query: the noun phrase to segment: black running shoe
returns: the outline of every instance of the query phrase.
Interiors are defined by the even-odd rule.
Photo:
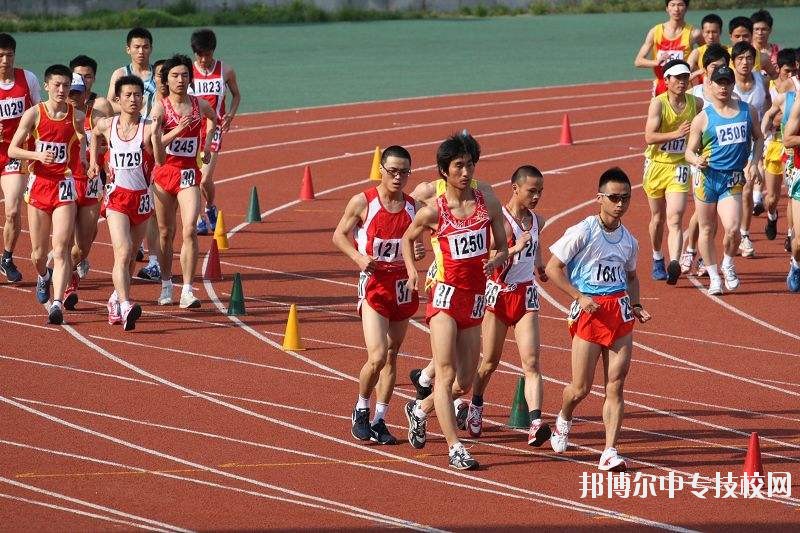
[[[371,436],[371,431],[369,422],[370,416],[370,408],[358,409],[354,409],[351,417],[352,419],[352,428],[351,432],[354,437],[359,440],[366,441],[370,440]]]
[[[370,426],[371,432],[370,440],[374,441],[380,444],[387,445],[393,445],[397,444],[396,438],[389,432],[383,419],[379,419],[376,423]]]
[[[140,262],[144,261],[145,256],[143,247],[140,245],[136,253],[135,261]]]
[[[777,218],[774,220],[770,220],[769,217],[765,226],[765,234],[768,240],[774,240],[777,235]]]
[[[468,411],[469,405],[465,402],[460,402],[458,406],[455,411],[457,429],[462,430],[467,430],[467,423]]]
[[[423,449],[426,443],[426,425],[427,419],[417,417],[414,413],[414,409],[416,405],[416,401],[412,400],[405,405],[405,413],[409,423],[408,440],[411,445],[416,449]]]
[[[679,277],[681,273],[681,268],[680,263],[676,260],[671,260],[667,267],[667,275],[668,275],[666,283],[669,285],[676,285]]]
[[[765,212],[765,208],[763,203],[759,202],[754,204],[752,211],[752,215],[755,216],[759,216]]]
[[[417,392],[416,398],[422,400],[429,396],[432,392],[433,387],[429,386],[425,387],[420,385],[419,380],[422,370],[423,369],[413,369],[409,375],[411,381],[415,388]]]
[[[63,313],[61,305],[51,305],[48,315],[48,323],[55,325],[61,325],[63,322]]]
[[[791,253],[792,251],[792,239],[791,237],[787,235],[784,241],[784,248],[787,253]]]
[[[477,461],[473,459],[467,450],[463,446],[459,446],[450,452],[449,463],[450,467],[459,470],[472,470],[477,469],[479,465]]]
[[[16,283],[22,280],[22,276],[13,262],[12,258],[8,257],[10,258],[0,260],[0,273],[5,275],[9,283]]]

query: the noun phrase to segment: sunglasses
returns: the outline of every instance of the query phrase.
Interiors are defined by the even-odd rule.
[[[597,193],[605,197],[610,201],[615,204],[622,202],[623,203],[628,202],[631,198],[631,194],[611,194],[599,192],[601,193]]]

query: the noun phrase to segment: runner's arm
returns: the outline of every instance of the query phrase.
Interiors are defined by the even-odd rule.
[[[701,154],[697,154],[702,150],[701,142],[702,136],[702,132],[706,125],[706,113],[702,112],[695,116],[691,123],[685,154],[685,158],[688,164],[703,168],[707,167],[707,158]]]
[[[98,95],[95,99],[93,107],[93,111],[98,111],[101,116],[106,117],[110,117],[114,115],[114,110],[111,102],[107,99]]]
[[[35,105],[41,102],[40,86],[38,80],[36,76],[32,71],[24,70],[25,75],[29,90],[32,105]]]
[[[662,106],[660,98],[652,98],[649,106],[644,135],[646,144],[661,144],[675,139],[681,137],[679,129],[671,132],[665,132],[663,133],[658,131],[661,125],[661,118]]]
[[[644,309],[640,301],[640,286],[636,270],[627,271],[627,290],[631,304],[633,313],[641,324],[651,319],[651,315]]]
[[[634,61],[634,66],[640,68],[653,68],[659,66],[659,62],[655,59],[649,59],[648,56],[653,47],[654,38],[653,33],[654,33],[653,29],[650,29],[647,34],[644,41],[637,54]]]
[[[199,106],[201,115],[205,117],[207,122],[206,137],[203,148],[203,161],[206,165],[210,162],[211,148],[217,124],[217,119],[215,111],[211,107],[205,99],[198,99]]]
[[[161,121],[164,116],[159,116],[156,120],[152,119],[149,119],[149,124],[151,129],[149,139],[150,139],[151,147],[155,163],[159,165],[163,165],[165,161],[166,155],[163,140],[163,131],[161,125]]]
[[[506,219],[502,212],[501,206],[495,197],[485,197],[486,206],[491,219],[491,224],[492,238],[496,252],[484,265],[484,273],[488,276],[497,268],[503,265],[509,255],[505,225]]]
[[[114,102],[116,94],[115,93],[115,88],[116,80],[122,76],[123,72],[123,68],[117,68],[112,74],[109,82],[109,86],[106,98],[108,102]]]
[[[434,208],[426,206],[419,210],[416,214],[413,221],[404,234],[401,242],[404,262],[407,270],[408,279],[407,286],[414,290],[418,290],[418,274],[413,257],[413,250],[414,242],[422,237],[423,233],[426,228],[430,229],[434,228],[438,218],[438,211]]]
[[[772,122],[780,112],[785,98],[784,93],[779,93],[772,102],[772,104],[765,114],[761,122],[761,129],[762,133],[766,137],[773,128]]]
[[[54,159],[54,154],[50,151],[43,151],[43,152],[28,150],[22,148],[23,144],[33,130],[38,119],[38,106],[34,106],[25,111],[22,117],[8,148],[8,157],[15,159],[36,160],[46,164],[52,163]]]
[[[784,130],[783,141],[784,147],[788,148],[795,147],[800,145],[800,105],[793,105],[791,109],[787,124]]]
[[[536,214],[533,215],[537,217],[538,236],[537,234],[539,244],[536,248],[534,260],[534,264],[540,281],[545,282],[549,280],[543,264],[541,250],[541,233],[546,224],[546,220],[543,216]]]
[[[753,140],[752,156],[749,163],[745,169],[745,174],[747,181],[753,181],[757,184],[762,183],[763,177],[759,168],[759,164],[763,160],[764,136],[761,130],[757,112],[753,106],[748,104],[751,124],[751,132]]]
[[[221,127],[223,132],[229,131],[232,122],[238,110],[241,99],[241,94],[238,85],[236,74],[234,69],[226,66],[225,82],[231,95],[231,103],[230,108],[226,113]]]
[[[340,220],[333,233],[332,240],[335,246],[354,262],[358,267],[359,271],[370,273],[374,270],[376,265],[373,257],[368,256],[361,253],[357,250],[352,241],[352,235],[353,231],[358,224],[363,222],[363,214],[367,207],[366,197],[362,192],[355,195],[350,199]]]
[[[89,167],[87,170],[88,177],[93,178],[100,174],[100,166],[99,162],[100,156],[99,152],[100,144],[99,139],[102,137],[108,139],[110,126],[112,122],[112,118],[103,118],[98,121],[93,128],[89,146]]]
[[[74,112],[75,133],[80,145],[80,162],[84,169],[84,170],[88,169],[87,152],[86,136],[84,128],[82,126],[85,122],[85,113],[76,109]]]

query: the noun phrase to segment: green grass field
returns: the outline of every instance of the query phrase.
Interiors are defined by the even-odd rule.
[[[648,28],[664,19],[664,13],[632,13],[622,14],[524,16],[475,19],[398,21],[262,26],[217,27],[219,57],[230,61],[237,71],[243,96],[242,111],[281,109],[357,101],[591,82],[649,78],[651,72],[632,67],[634,56]],[[18,34],[17,62],[41,76],[46,65],[67,61],[81,52],[91,56],[100,63],[97,89],[104,94],[112,69],[125,63],[124,42],[126,30],[38,33]],[[189,50],[190,28],[154,29],[155,48],[154,59]],[[776,20],[773,40],[782,45],[800,46],[800,38],[790,29],[800,27],[800,8],[776,8],[770,10]],[[750,15],[750,10],[718,11],[726,23],[733,15]],[[705,13],[690,12],[689,20],[696,25]]]

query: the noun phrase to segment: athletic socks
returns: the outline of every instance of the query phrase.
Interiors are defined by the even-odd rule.
[[[123,315],[130,309],[131,305],[130,301],[126,300],[127,301],[120,302],[120,314]]]
[[[760,190],[756,189],[754,189],[752,194],[754,203],[758,204],[759,203],[763,203],[763,194]]]
[[[696,250],[695,249],[691,247],[687,247],[685,251],[689,254],[694,255],[696,254]]]
[[[721,265],[724,267],[728,267],[733,266],[734,257],[733,259],[733,257],[726,254],[725,254],[722,261]]]
[[[50,280],[51,276],[51,271],[48,269],[46,269],[46,272],[44,276],[40,275],[38,275],[38,278],[43,281],[46,282],[47,282]]]
[[[149,255],[148,264],[147,266],[150,267],[158,264],[158,257],[155,255]]]
[[[425,370],[426,369],[422,369],[420,373],[419,380],[419,384],[423,387],[427,387],[431,386],[432,378],[433,377],[428,376]]]
[[[369,408],[369,399],[367,398],[362,397],[359,395],[357,400],[356,409],[364,409]]]
[[[118,301],[119,299],[118,294],[116,290],[114,290],[111,294],[109,298],[109,300],[114,301]]]
[[[414,415],[419,418],[424,420],[428,417],[427,413],[423,410],[422,410],[420,401],[416,401],[415,404],[414,411]]]
[[[371,422],[372,426],[380,420],[384,419],[386,414],[388,410],[389,405],[386,403],[376,402],[375,410],[375,414],[373,419]]]
[[[188,284],[184,284],[182,287],[181,291],[181,295],[188,294],[193,292],[192,286]]]
[[[656,261],[665,259],[664,258],[663,253],[660,251],[653,251],[652,254],[653,260],[657,260]]]
[[[473,395],[472,400],[471,402],[473,406],[479,407],[483,406],[483,396],[481,395]]]
[[[720,276],[718,271],[718,267],[715,263],[714,265],[706,265],[706,271],[709,276],[710,280],[720,280]]]

